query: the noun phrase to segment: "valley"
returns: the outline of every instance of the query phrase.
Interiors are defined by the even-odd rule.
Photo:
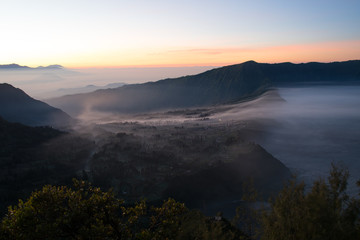
[[[20,146],[6,154],[11,164],[3,163],[3,179],[1,183],[5,205],[15,201],[21,196],[26,196],[34,189],[38,189],[45,184],[68,184],[73,177],[87,180],[104,189],[113,188],[116,195],[130,203],[144,199],[155,203],[170,197],[183,201],[190,207],[200,209],[211,216],[220,210],[232,216],[235,212],[235,205],[218,204],[222,202],[236,202],[241,200],[243,184],[252,181],[257,189],[263,193],[264,199],[277,192],[290,175],[290,170],[252,140],[262,135],[264,125],[263,121],[253,121],[229,116],[239,111],[247,111],[264,98],[276,99],[276,92],[269,92],[262,97],[251,102],[203,108],[196,108],[147,114],[130,115],[104,118],[102,123],[95,121],[80,124],[72,131],[50,139],[35,146]]]
[[[59,132],[53,128],[33,127],[7,122],[13,119],[2,120],[3,129],[11,129],[3,137],[1,154],[2,176],[0,187],[2,194],[1,206],[3,212],[7,205],[16,203],[17,199],[28,196],[34,189],[40,189],[44,184],[69,185],[72,178],[85,179],[106,190],[112,188],[117,197],[124,199],[128,205],[144,199],[155,204],[170,196],[192,208],[199,209],[210,216],[221,210],[228,216],[233,216],[236,206],[242,202],[243,185],[252,182],[264,200],[278,192],[293,173],[299,173],[300,180],[313,181],[307,175],[320,176],[311,170],[321,168],[321,177],[326,174],[333,159],[318,162],[312,151],[318,147],[317,156],[326,155],[327,145],[341,136],[338,146],[348,146],[343,149],[344,155],[339,154],[337,158],[355,159],[357,153],[353,150],[358,137],[342,126],[343,132],[350,135],[349,140],[335,132],[326,130],[327,142],[314,133],[310,125],[314,125],[320,132],[332,116],[338,130],[344,119],[351,128],[357,128],[358,114],[356,106],[357,92],[353,92],[351,102],[341,101],[349,93],[346,89],[334,99],[333,106],[348,106],[347,113],[353,113],[352,118],[340,111],[328,111],[331,107],[324,105],[316,106],[316,99],[323,98],[323,104],[334,95],[333,91],[322,96],[321,87],[313,89],[314,84],[304,81],[308,76],[320,81],[319,86],[326,86],[327,69],[333,69],[335,75],[330,79],[333,89],[340,89],[347,82],[350,89],[355,89],[350,81],[358,78],[355,66],[360,61],[351,61],[326,65],[311,64],[301,65],[278,64],[269,65],[250,62],[216,69],[198,75],[160,81],[152,83],[129,85],[113,89],[99,90],[92,93],[72,95],[46,101],[70,112],[73,118],[60,110],[33,99],[20,90],[4,84],[5,92],[18,102],[10,100],[3,95],[0,99],[5,113],[9,112],[9,104],[25,107],[37,122],[47,120],[51,127],[62,121],[58,118],[54,123],[48,116],[55,110],[66,122],[66,127],[62,126]],[[304,74],[298,77],[296,83],[288,82],[293,87],[283,88],[278,85],[284,85],[282,73],[291,74],[300,71]],[[351,70],[344,82],[337,81],[346,67]],[[25,104],[39,106],[36,114]],[[35,140],[39,133],[48,136],[42,140]],[[305,90],[299,95],[294,94],[297,88]],[[352,160],[345,163],[351,167],[357,162]],[[355,172],[355,176],[351,180],[352,187],[359,173]],[[303,96],[307,96],[308,103],[302,105]],[[30,139],[18,145],[19,139]],[[24,121],[19,114],[15,121]],[[25,132],[35,132],[28,136]]]
[[[94,184],[105,187],[113,187],[116,193],[122,198],[131,202],[144,198],[150,201],[157,201],[171,197],[184,202],[191,208],[201,208],[205,213],[208,205],[226,201],[241,201],[243,183],[253,181],[256,188],[263,193],[265,199],[279,190],[285,181],[290,175],[290,171],[281,163],[255,142],[249,141],[261,135],[262,122],[239,121],[215,120],[211,117],[217,117],[209,114],[207,121],[200,117],[206,110],[196,110],[196,116],[182,115],[177,114],[177,121],[158,122],[153,120],[147,121],[143,119],[146,115],[131,121],[117,122],[93,125],[90,129],[96,140],[98,149],[93,155],[90,161],[87,176]],[[223,211],[227,210],[220,207],[216,211]],[[180,116],[187,120],[179,121]],[[193,115],[195,110],[189,110]],[[216,212],[206,212],[214,215]],[[167,113],[171,116],[175,113]]]
[[[0,91],[0,240],[68,239],[144,240],[360,240],[360,0],[344,1],[117,1],[16,1],[1,1]]]

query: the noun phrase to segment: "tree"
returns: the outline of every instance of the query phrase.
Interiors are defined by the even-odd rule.
[[[313,186],[309,192],[305,192],[305,184],[302,182],[298,184],[295,178],[290,181],[279,194],[276,199],[270,202],[270,209],[264,212],[262,216],[262,224],[261,228],[263,240],[272,240],[313,239],[332,239],[336,240],[347,239],[360,239],[359,225],[360,215],[360,200],[355,198],[351,198],[347,195],[346,190],[349,174],[347,170],[337,166],[333,165],[327,181],[321,179],[314,182]]]
[[[251,177],[248,181],[244,181],[243,186],[243,194],[241,199],[242,203],[236,209],[236,214],[232,220],[232,224],[240,228],[242,232],[243,232],[248,236],[252,238],[256,238],[256,230],[259,220],[260,216],[259,212],[260,212],[256,206],[257,201],[260,201],[261,199],[258,192],[254,186],[254,181]]]
[[[7,215],[3,218],[2,225],[2,232],[5,239],[100,239],[124,237],[128,237],[132,235],[131,228],[145,208],[144,203],[137,204],[136,206],[126,208],[121,200],[116,199],[111,191],[107,192],[102,192],[99,188],[95,188],[85,182],[75,180],[74,183],[75,190],[64,186],[58,187],[47,185],[41,191],[34,192],[26,202],[19,200],[18,206],[13,207],[9,207]]]

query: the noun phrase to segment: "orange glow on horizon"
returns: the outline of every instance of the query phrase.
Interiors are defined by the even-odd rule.
[[[212,66],[216,67],[237,64],[247,61],[252,60],[257,62],[270,63],[291,62],[295,63],[314,62],[327,62],[342,61],[360,59],[360,39],[353,41],[327,42],[278,46],[256,47],[207,48],[188,48],[148,50],[143,50],[125,51],[121,53],[118,51],[73,57],[71,62],[64,60],[62,65],[69,68],[75,69],[98,68],[96,69],[121,68],[149,68],[172,67],[183,67]]]
[[[208,64],[154,64],[134,65],[116,65],[96,66],[87,66],[71,67],[67,66],[68,68],[73,69],[108,69],[127,68],[165,68],[184,67],[195,67],[212,66],[217,67],[229,65],[238,64],[239,63],[212,63]]]

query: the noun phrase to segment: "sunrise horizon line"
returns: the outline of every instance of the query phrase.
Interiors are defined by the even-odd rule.
[[[16,62],[8,63],[1,63],[0,66],[9,65],[18,65],[21,67],[28,67],[34,69],[44,67],[55,66],[57,65],[67,69],[109,69],[132,68],[175,68],[190,67],[188,68],[195,67],[222,67],[241,64],[246,62],[250,62],[252,61],[257,63],[272,64],[291,63],[295,64],[316,63],[326,63],[339,62],[356,61],[360,61],[360,56],[359,58],[351,59],[328,60],[322,61],[289,61],[285,60],[281,61],[259,61],[251,59],[245,61],[231,62],[218,63],[188,64],[143,64],[135,65],[137,64],[121,65],[96,65],[82,66],[62,64],[60,63],[49,64],[31,65],[15,63]]]

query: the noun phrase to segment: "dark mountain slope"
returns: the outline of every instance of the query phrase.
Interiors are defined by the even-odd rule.
[[[246,63],[215,69],[193,76],[187,76],[174,79],[169,79],[141,84],[128,85],[114,89],[100,90],[93,93],[73,95],[54,99],[46,100],[50,104],[58,107],[75,117],[85,111],[99,111],[125,113],[145,112],[158,110],[204,106],[231,102],[254,95],[265,90],[268,85],[267,79],[262,72],[257,63],[253,62],[246,62]]]
[[[0,117],[0,214],[4,211],[6,206],[10,204],[14,204],[25,188],[28,185],[32,186],[31,173],[43,168],[45,161],[39,164],[35,163],[40,159],[36,154],[38,149],[41,144],[64,134],[64,133],[49,127],[31,127],[16,123],[10,123]],[[41,174],[37,174],[38,178],[44,177],[43,172]]]
[[[193,174],[185,174],[171,179],[164,194],[165,198],[170,197],[186,203],[191,207],[202,208],[202,204],[214,202],[218,201],[233,200],[242,195],[243,190],[241,186],[250,179],[254,180],[254,187],[265,196],[268,197],[282,187],[284,182],[290,177],[291,173],[280,161],[275,158],[259,145],[253,144],[248,144],[249,151],[238,156],[238,158],[226,163],[222,162],[215,166],[200,171]]]
[[[16,204],[19,198],[27,198],[32,191],[39,189],[46,184],[68,184],[82,169],[93,145],[91,141],[84,138],[76,134],[67,133],[48,127],[31,127],[16,123],[9,122],[0,117],[0,215],[6,210],[6,206]]]
[[[48,127],[31,127],[27,126],[17,123],[12,123],[7,121],[0,117],[0,143],[1,147],[0,152],[0,157],[9,156],[16,153],[18,149],[24,148],[28,148],[36,146],[48,140],[61,135],[63,133],[55,129]]]
[[[5,140],[9,145],[18,146],[26,146],[35,145],[43,142],[51,138],[61,135],[63,132],[57,130],[50,127],[31,127],[18,123],[12,123],[5,120],[0,116],[0,130],[1,134],[0,137],[0,142],[5,145]],[[16,143],[11,143],[12,139],[16,140]],[[26,139],[30,137],[32,139],[28,141]]]
[[[73,120],[67,114],[60,110],[50,106],[43,102],[34,99],[29,96],[23,91],[8,84],[4,83],[5,84],[0,84],[0,116],[1,116],[8,121],[13,122],[18,122],[26,125],[37,126],[47,125],[57,127],[64,127],[72,124]]]

